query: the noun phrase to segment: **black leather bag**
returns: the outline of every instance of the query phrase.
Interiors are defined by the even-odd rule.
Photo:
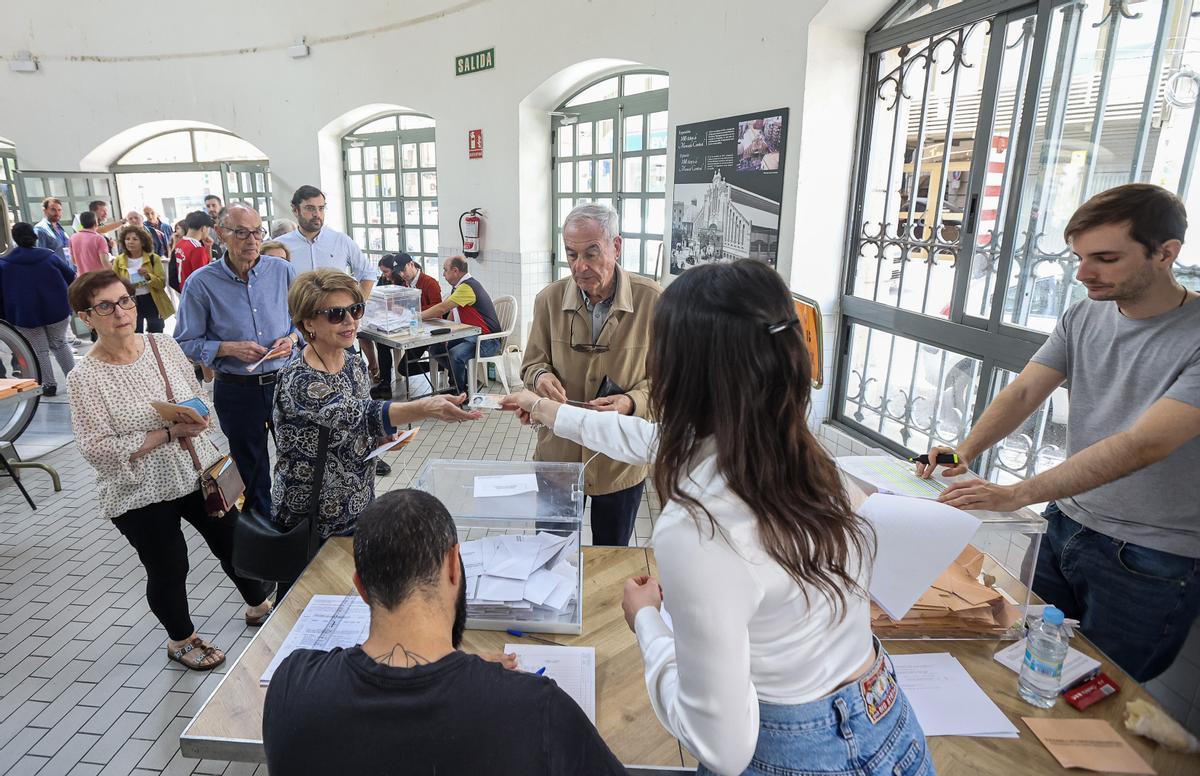
[[[236,522],[232,563],[235,570],[241,577],[268,582],[289,582],[297,579],[319,548],[320,544],[317,528],[317,516],[326,463],[330,431],[329,427],[321,426],[319,431],[316,469],[313,484],[310,509],[307,515],[290,528],[286,528],[251,507],[243,510]]]

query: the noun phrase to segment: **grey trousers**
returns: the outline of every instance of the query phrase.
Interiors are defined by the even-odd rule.
[[[17,326],[18,331],[29,341],[35,353],[41,372],[41,384],[46,387],[58,385],[51,360],[51,352],[65,376],[75,365],[74,356],[67,339],[70,317],[45,326],[30,328]]]

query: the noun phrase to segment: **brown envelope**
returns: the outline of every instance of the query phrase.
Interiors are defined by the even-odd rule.
[[[1066,719],[1021,717],[1026,724],[1064,768],[1079,768],[1106,773],[1155,774],[1155,770],[1121,737],[1108,721],[1097,719]]]

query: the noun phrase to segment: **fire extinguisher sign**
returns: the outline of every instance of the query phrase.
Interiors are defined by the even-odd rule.
[[[481,159],[483,156],[483,142],[482,129],[474,129],[468,131],[468,153],[469,159]]]

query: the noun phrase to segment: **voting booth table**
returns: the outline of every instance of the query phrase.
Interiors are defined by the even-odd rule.
[[[579,463],[429,461],[418,475],[417,486],[436,494],[456,517],[467,575],[469,618],[462,649],[476,653],[500,653],[506,644],[534,642],[505,632],[512,627],[564,646],[594,648],[594,722],[609,747],[630,769],[649,768],[657,772],[691,772],[697,760],[657,722],[646,693],[640,651],[621,609],[624,581],[631,576],[658,575],[652,549],[644,548],[579,547],[583,505]],[[929,636],[901,617],[902,637],[879,634],[896,660],[901,685],[929,680],[957,689],[943,674],[961,671],[963,695],[939,700],[937,725],[973,725],[970,693],[978,693],[1010,737],[931,735],[929,745],[938,774],[996,775],[1066,773],[1024,720],[1105,720],[1159,775],[1200,774],[1200,756],[1178,754],[1124,730],[1122,716],[1126,702],[1139,699],[1158,706],[1139,685],[1077,634],[1071,648],[1098,661],[1102,670],[1120,686],[1119,693],[1080,712],[1061,701],[1048,711],[1025,704],[1017,695],[1017,674],[993,657],[1020,635],[1009,608],[1021,611],[1029,592],[1021,584],[1033,572],[1010,568],[1015,546],[1026,559],[1029,549],[1012,538],[1037,529],[1037,517],[1026,511],[997,520],[1006,525],[978,531],[965,551],[929,589],[914,620],[925,620]],[[352,538],[336,537],[327,542],[180,737],[181,751],[187,757],[263,763],[262,714],[266,691],[263,678],[314,596],[342,596],[346,608],[354,604]],[[506,591],[504,579],[522,580],[522,598]],[[879,631],[895,625],[883,612],[873,613]],[[906,655],[919,656],[912,668],[901,667]],[[509,575],[489,582],[489,570]],[[852,487],[860,504],[866,494]]]

